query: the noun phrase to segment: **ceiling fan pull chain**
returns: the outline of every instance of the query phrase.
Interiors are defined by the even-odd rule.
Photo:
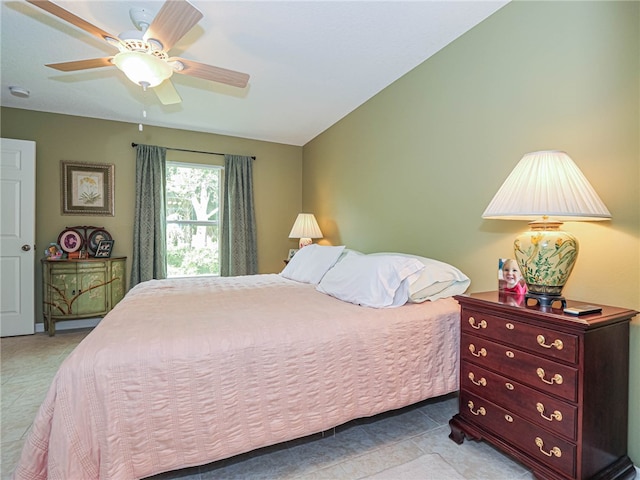
[[[138,126],[139,132],[143,131],[145,121],[147,117],[146,104],[147,90],[148,84],[145,82],[142,83],[143,91],[143,101],[141,105],[142,106],[141,111],[141,115],[142,119]]]

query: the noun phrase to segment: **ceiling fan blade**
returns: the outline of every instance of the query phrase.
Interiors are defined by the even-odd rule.
[[[119,38],[101,29],[81,18],[50,1],[46,0],[27,0],[27,2],[42,9],[67,22],[97,37],[109,41],[110,38],[114,41],[119,42]]]
[[[53,64],[48,64],[45,66],[52,68],[62,71],[67,72],[87,69],[98,68],[108,66],[115,66],[111,61],[112,57],[102,57],[104,58],[99,58],[75,61],[66,62]]]
[[[173,57],[168,61],[178,61],[183,65],[184,69],[175,69],[176,73],[192,76],[241,88],[245,88],[250,77],[248,74],[209,65],[177,57]]]
[[[170,50],[174,44],[188,32],[192,27],[196,25],[203,16],[203,14],[186,0],[167,0],[163,5],[160,10],[151,23],[144,35],[144,40],[154,39],[160,42],[164,51]]]
[[[153,88],[153,89],[161,103],[164,105],[169,105],[174,104],[181,103],[182,100],[170,79],[167,79],[159,85]]]

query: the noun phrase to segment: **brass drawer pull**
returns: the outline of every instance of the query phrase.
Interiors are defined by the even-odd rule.
[[[474,344],[470,344],[469,346],[469,350],[471,353],[473,355],[477,357],[486,357],[487,353],[486,349],[485,348],[481,348],[476,354],[476,348]]]
[[[536,445],[543,454],[550,457],[553,456],[560,458],[562,454],[561,450],[557,446],[552,448],[549,452],[547,452],[543,450],[544,444],[543,440],[539,437],[536,437],[535,440]]]
[[[474,409],[474,405],[473,401],[469,401],[468,403],[468,407],[471,413],[476,416],[480,415],[484,416],[486,415],[486,411],[484,407],[479,407],[476,411],[472,410]]]
[[[486,378],[482,377],[477,381],[475,380],[475,376],[473,372],[468,373],[468,377],[472,383],[476,384],[474,385],[485,387],[487,384]]]
[[[469,322],[473,329],[486,329],[487,327],[487,323],[485,320],[481,320],[476,326],[475,320],[476,319],[472,316],[469,317]]]
[[[563,383],[563,378],[560,374],[556,374],[550,379],[552,380],[547,380],[543,377],[545,377],[545,373],[544,369],[540,368],[538,368],[536,372],[540,379],[544,382],[548,384],[553,385],[554,383],[558,384],[558,385]]]
[[[538,335],[537,338],[537,343],[542,347],[546,348],[550,348],[554,347],[558,350],[562,350],[563,348],[563,344],[562,340],[558,339],[554,340],[551,344],[546,344],[546,340],[544,336],[542,335]]]
[[[504,417],[507,422],[512,423],[514,422],[512,421],[514,421],[512,416],[508,414],[505,414]]]
[[[558,421],[562,421],[562,415],[560,411],[556,410],[549,416],[545,416],[544,412],[545,408],[543,404],[539,402],[536,405],[537,410],[540,414],[542,418],[549,421],[553,421],[554,419]]]

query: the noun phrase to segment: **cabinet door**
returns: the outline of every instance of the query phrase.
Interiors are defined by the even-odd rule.
[[[110,261],[110,269],[109,278],[113,280],[110,286],[110,299],[109,297],[110,304],[109,309],[113,308],[125,295],[126,283],[125,274],[126,276],[126,263],[124,258],[120,259],[115,259]]]
[[[105,285],[108,280],[106,262],[89,262],[77,265],[77,287],[76,296],[72,308],[73,315],[85,315],[94,314],[98,315],[105,314],[108,310],[106,293],[107,289]]]
[[[50,313],[55,316],[66,315],[70,315],[73,310],[73,299],[77,292],[77,278],[75,265],[63,262],[57,263],[45,264],[44,287],[44,314]]]

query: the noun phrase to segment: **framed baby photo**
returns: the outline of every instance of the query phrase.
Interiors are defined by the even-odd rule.
[[[498,261],[498,291],[522,294],[527,293],[527,288],[519,266],[516,260],[511,258],[500,258]]]
[[[97,258],[110,258],[114,242],[114,240],[101,240],[98,245],[94,256]]]

